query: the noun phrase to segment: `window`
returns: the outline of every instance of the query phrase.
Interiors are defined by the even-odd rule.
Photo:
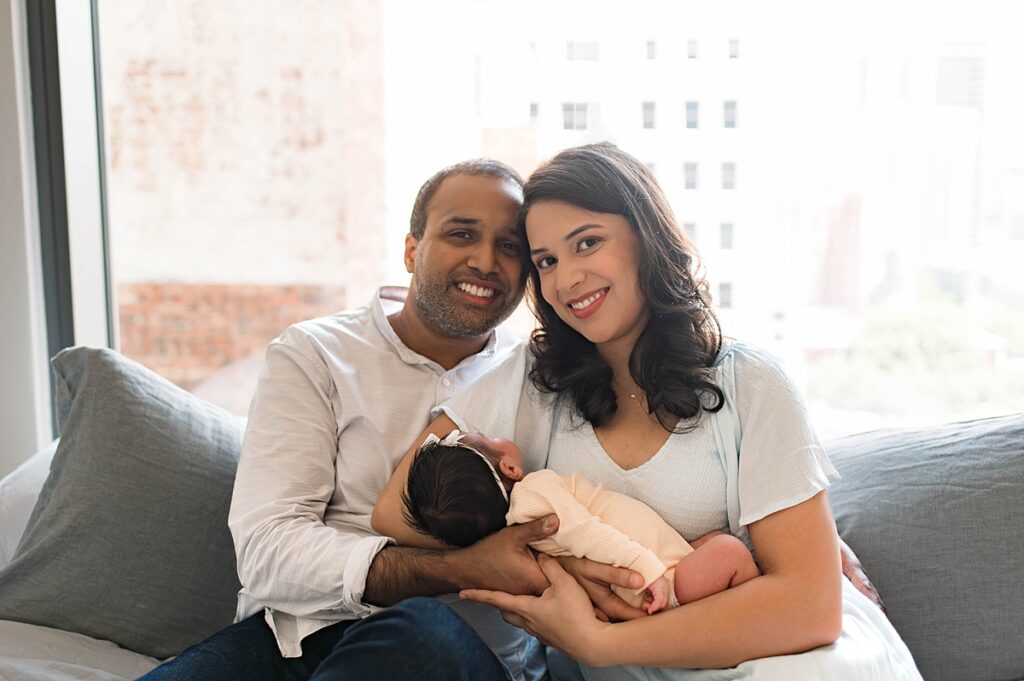
[[[638,31],[588,32],[617,20],[610,3],[589,3],[587,26],[525,25],[511,37],[500,3],[475,2],[466,22],[443,22],[422,32],[444,3],[404,3],[397,13],[371,3],[355,17],[340,3],[269,3],[247,16],[245,36],[234,31],[244,0],[180,3],[96,2],[103,98],[96,106],[63,106],[67,152],[85,139],[69,118],[101,110],[106,164],[97,163],[110,204],[107,233],[114,337],[121,351],[189,390],[258,366],[266,345],[291,322],[366,303],[378,283],[405,284],[408,274],[394,253],[408,229],[408,206],[426,175],[459,158],[494,157],[527,175],[558,149],[609,137],[643,160],[655,160],[683,225],[710,250],[711,291],[752,341],[766,343],[781,334],[812,411],[830,416],[820,427],[830,436],[876,426],[946,421],[1015,410],[1024,402],[1024,333],[1016,250],[1024,246],[1024,179],[1018,120],[1023,119],[1013,39],[994,13],[977,12],[968,26],[935,2],[936,22],[902,22],[870,44],[851,42],[848,50],[817,50],[816,35],[778,13],[744,29],[729,3],[704,3],[700,23],[679,23],[676,3],[649,3]],[[802,123],[854,105],[862,92],[866,144],[856,167],[804,145],[789,146],[783,159],[774,140],[800,139]],[[765,77],[791,95],[784,108],[804,113],[753,126],[748,113],[738,134],[739,67],[753,83]],[[772,219],[751,227],[737,209],[739,162],[803,180],[779,184],[758,200]],[[732,262],[757,239],[815,244],[781,271],[767,258]],[[670,57],[685,79],[652,78],[637,90],[637,64],[654,74]],[[794,54],[813,54],[821,67],[801,73],[774,68]],[[749,297],[768,287],[784,321],[773,323]],[[695,138],[716,129],[729,140],[718,156],[706,154]],[[981,310],[977,334],[955,334],[951,320]],[[447,76],[425,85],[419,68],[426,53]],[[866,25],[887,20],[883,5],[862,8]],[[95,321],[75,289],[75,341],[80,318]],[[654,130],[643,130],[643,101],[656,103]],[[879,54],[895,55],[877,71],[858,68]],[[508,88],[523,63],[531,73],[522,87]],[[256,379],[231,379],[231,392],[245,393]],[[61,90],[90,81],[65,71]],[[669,44],[660,27],[681,26],[682,36]],[[890,182],[872,182],[871,168],[886,168]],[[907,359],[905,338],[926,349]],[[683,131],[683,145],[654,138]],[[252,35],[274,50],[249,50]],[[962,369],[954,382],[942,374],[948,365]],[[889,115],[907,105],[910,92],[913,116]],[[739,34],[752,50],[739,62]],[[732,285],[731,302],[720,292],[719,281]],[[743,191],[762,190],[750,174]],[[858,258],[849,258],[850,240],[858,242]],[[952,275],[942,263],[960,262]]]
[[[697,162],[686,162],[684,165],[684,183],[685,189],[692,190],[697,189]]]
[[[737,128],[737,102],[733,100],[724,101],[724,128]]]
[[[570,130],[587,130],[587,125],[588,105],[585,103],[563,103],[563,129]]]
[[[731,250],[734,248],[733,239],[734,234],[733,223],[729,222],[724,222],[720,224],[720,247],[724,250]]]
[[[736,164],[732,162],[726,162],[722,164],[722,189],[731,190],[736,188]]]
[[[720,308],[729,308],[733,307],[733,284],[730,282],[721,282],[719,285],[718,303]]]
[[[686,101],[686,127],[689,129],[694,129],[698,127],[698,102],[694,101]]]
[[[697,238],[697,227],[695,222],[684,222],[684,231],[686,235],[692,242],[696,242]]]
[[[595,61],[599,59],[599,47],[597,42],[575,42],[571,41],[566,43],[566,58],[570,61]]]
[[[643,124],[643,129],[653,129],[655,126],[655,102],[643,102],[642,108]]]

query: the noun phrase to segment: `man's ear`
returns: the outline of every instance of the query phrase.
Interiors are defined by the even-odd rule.
[[[405,246],[404,259],[407,272],[411,274],[414,273],[415,267],[415,255],[419,242],[410,232],[406,237]]]

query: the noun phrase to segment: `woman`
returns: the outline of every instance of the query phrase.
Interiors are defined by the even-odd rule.
[[[541,427],[555,416],[546,465],[562,474],[575,473],[647,503],[689,540],[727,526],[753,548],[763,575],[725,592],[655,615],[612,624],[597,617],[583,589],[554,561],[541,556],[541,565],[552,586],[539,598],[470,589],[461,596],[500,607],[508,619],[581,661],[587,678],[630,678],[920,679],[905,645],[878,609],[841,578],[838,539],[825,490],[835,473],[812,431],[799,393],[771,357],[740,343],[724,344],[703,280],[696,273],[695,249],[683,236],[655,179],[643,164],[608,143],[565,150],[536,172],[526,185],[523,224],[529,245],[531,297],[541,325],[531,339],[533,389],[555,396],[535,422]],[[448,409],[472,411],[470,402]]]

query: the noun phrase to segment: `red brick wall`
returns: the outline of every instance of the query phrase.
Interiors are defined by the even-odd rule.
[[[148,283],[144,284],[122,284],[117,287],[120,351],[186,389],[190,389],[212,373],[232,362],[263,351],[268,343],[291,323],[345,309],[345,288],[308,285],[253,285]]]

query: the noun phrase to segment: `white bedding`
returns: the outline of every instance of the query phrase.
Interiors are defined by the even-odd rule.
[[[121,681],[135,679],[153,669],[160,661],[125,650],[108,641],[102,641],[79,634],[24,623],[0,620],[0,678],[4,681]]]

